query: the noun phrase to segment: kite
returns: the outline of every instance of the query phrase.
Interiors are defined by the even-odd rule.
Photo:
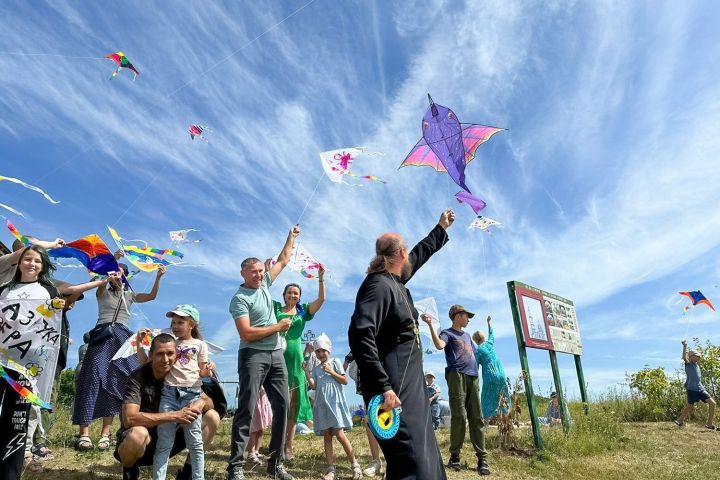
[[[146,246],[142,247],[125,244],[122,237],[110,226],[107,227],[118,248],[124,252],[125,257],[129,262],[142,271],[147,272],[151,272],[157,270],[161,265],[166,267],[174,264],[164,259],[162,255],[170,255],[180,258],[184,257],[182,253],[175,250],[165,249],[158,249]]]
[[[30,403],[46,410],[52,410],[52,406],[26,387],[21,385],[11,377],[8,374],[0,363],[0,378],[4,379],[15,392]]]
[[[117,51],[119,52],[109,54],[105,57],[115,62],[118,66],[116,70],[112,74],[111,79],[116,76],[117,76],[121,68],[126,68],[134,72],[133,82],[140,73],[130,62],[122,51]]]
[[[419,313],[417,320],[420,333],[429,339],[433,339],[430,331],[431,327],[424,321],[420,317],[421,315],[426,314],[432,317],[432,328],[434,328],[436,332],[441,330],[442,326],[439,316],[437,304],[433,296],[423,299],[414,301],[414,306]]]
[[[322,265],[301,245],[296,243],[293,247],[287,267],[292,271],[298,272],[305,277],[311,279],[315,279],[319,277],[319,270]],[[277,257],[273,257],[271,264],[274,265],[277,261]]]
[[[8,228],[15,238],[23,244],[24,245],[29,247],[30,243],[29,239],[21,234],[8,218],[7,220],[6,218],[6,224]]]
[[[490,227],[502,228],[504,226],[499,222],[487,217],[479,216],[473,220],[469,226],[467,230],[477,229],[485,231],[489,234],[492,234]]]
[[[48,251],[49,255],[54,258],[73,258],[79,260],[90,272],[105,276],[112,272],[118,272],[120,269],[112,253],[97,234],[92,234],[77,240],[70,242],[59,248],[53,249]]]
[[[387,183],[378,177],[373,175],[358,175],[352,172],[350,168],[353,161],[359,155],[365,153],[366,147],[353,147],[328,151],[320,153],[321,162],[325,173],[332,182],[339,183],[343,183],[348,184],[343,177],[349,177]],[[348,185],[361,186],[358,184],[350,184]],[[367,154],[369,155],[377,155],[376,154]]]
[[[190,135],[192,141],[197,137],[203,140],[207,143],[210,143],[203,135],[204,131],[210,131],[208,126],[202,125],[193,124],[188,127],[188,132]]]
[[[699,304],[704,304],[708,306],[711,310],[715,311],[715,309],[711,302],[699,291],[685,291],[681,292],[677,292],[681,295],[687,296],[691,301],[693,307]]]
[[[455,183],[467,192],[471,193],[465,182],[465,167],[474,157],[479,146],[487,141],[496,133],[505,129],[477,124],[461,124],[453,111],[447,107],[434,103],[432,99],[428,93],[430,106],[423,117],[422,122],[423,136],[403,161],[399,168],[407,166],[430,166],[439,172],[447,172]]]
[[[189,233],[194,232],[200,231],[196,229],[183,229],[185,230],[171,231],[169,233],[170,239],[174,244],[187,243],[200,243],[201,241],[200,239],[192,240],[188,239]]]
[[[26,188],[41,194],[51,203],[56,204],[61,203],[55,200],[51,197],[44,191],[38,187],[34,186],[16,178],[8,177],[0,175],[0,181],[7,181],[18,184]],[[14,211],[6,206],[3,207],[10,209],[8,210]]]
[[[459,203],[464,203],[470,206],[476,215],[483,209],[486,207],[486,203],[484,201],[465,191],[459,191],[455,196]]]

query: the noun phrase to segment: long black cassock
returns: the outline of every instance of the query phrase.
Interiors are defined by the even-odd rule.
[[[433,428],[429,405],[426,394],[422,357],[422,347],[419,343],[417,319],[418,313],[414,307],[411,295],[405,284],[410,278],[403,280],[389,273],[374,273],[367,276],[358,291],[355,308],[348,331],[350,347],[362,378],[362,392],[366,404],[375,396],[391,389],[395,391],[402,403],[401,421],[398,433],[391,439],[378,441],[387,462],[387,479],[396,480],[410,479],[429,480],[447,479]],[[414,265],[410,279],[424,263],[448,241],[446,230],[438,224],[428,236],[415,246],[409,255]]]

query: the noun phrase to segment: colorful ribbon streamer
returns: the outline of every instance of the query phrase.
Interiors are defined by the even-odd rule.
[[[0,378],[4,379],[15,392],[32,404],[47,410],[52,410],[52,405],[39,397],[33,392],[26,387],[21,385],[8,374],[4,367],[0,363]]]

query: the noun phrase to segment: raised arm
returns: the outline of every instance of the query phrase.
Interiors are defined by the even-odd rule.
[[[489,314],[486,320],[488,328],[488,336],[487,341],[490,345],[494,345],[494,333],[491,324],[491,317]]]
[[[107,283],[108,279],[101,279],[75,285],[63,284],[58,287],[58,292],[61,294],[66,296],[75,295],[79,296],[81,294],[86,291],[103,286]]]
[[[429,260],[431,256],[443,247],[449,240],[447,229],[453,224],[455,217],[454,212],[450,209],[443,212],[438,223],[428,235],[414,247],[410,253],[413,265],[413,268],[410,276],[402,281],[406,282]]]
[[[432,316],[425,314],[421,314],[421,318],[424,322],[428,324],[429,329],[431,333],[431,336],[433,343],[438,350],[444,349],[447,343],[441,339],[440,339],[432,324]]]
[[[682,342],[683,347],[682,354],[682,359],[684,363],[689,363],[689,359],[687,355],[687,344],[686,340],[683,339]]]
[[[325,270],[322,264],[319,269],[319,279],[318,298],[310,304],[308,309],[310,314],[313,315],[320,309],[324,302],[326,298],[326,292],[324,284],[324,278]]]
[[[289,262],[293,246],[297,237],[300,233],[300,225],[294,225],[288,234],[285,244],[282,249],[275,264],[270,267],[269,272],[273,282]]]
[[[165,267],[161,265],[157,271],[155,280],[152,288],[149,293],[141,293],[135,295],[135,303],[143,303],[148,302],[154,300],[157,296],[159,289],[160,285],[160,281],[162,277],[166,272]]]

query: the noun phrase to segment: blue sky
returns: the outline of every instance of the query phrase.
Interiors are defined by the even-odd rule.
[[[174,269],[165,277],[158,300],[136,309],[132,327],[168,325],[163,313],[178,303],[195,303],[200,308],[205,337],[228,348],[216,359],[223,379],[236,380],[237,333],[226,307],[240,281],[239,264],[247,256],[269,257],[279,252],[288,229],[303,213],[301,242],[331,269],[338,285],[329,284],[329,300],[310,327],[333,337],[338,357],[347,351],[346,331],[359,285],[379,234],[397,230],[412,244],[431,230],[443,208],[454,207],[458,215],[449,243],[409,284],[415,297],[435,296],[443,313],[455,302],[479,312],[469,329],[483,328],[486,313],[494,315],[499,353],[511,378],[520,372],[505,282],[516,279],[575,301],[585,350],[585,376],[592,393],[600,394],[646,364],[676,368],[683,334],[719,342],[718,315],[702,307],[682,318],[680,290],[700,289],[719,305],[720,184],[720,44],[715,23],[719,7],[705,2],[375,2],[314,0],[255,4],[251,2],[147,4],[3,2],[0,53],[0,173],[39,185],[62,203],[55,205],[13,184],[0,184],[0,201],[20,209],[26,217],[13,219],[20,230],[39,237],[73,239],[95,232],[112,242],[104,225],[111,224],[126,238],[142,238],[159,247],[168,246],[168,230],[198,227],[204,242],[184,247],[187,261],[200,267]],[[467,207],[455,204],[449,178],[428,168],[396,169],[418,139],[428,91],[438,103],[452,107],[462,121],[508,127],[481,148],[466,172],[470,187],[489,204],[484,213],[506,225],[492,236],[464,229],[474,217]],[[355,163],[357,173],[378,175],[389,182],[352,188],[321,179],[320,151],[359,145],[386,153]],[[96,304],[89,298],[72,312],[72,364],[82,336],[96,321]],[[534,351],[529,358],[537,392],[550,392],[551,375],[546,352]],[[128,71],[108,81],[115,64],[101,57],[121,49],[142,73],[134,83]],[[301,282],[306,300],[313,299],[317,284],[286,271],[274,291],[278,299],[285,282]],[[565,387],[570,396],[578,395],[571,356],[560,355]],[[191,122],[211,125],[210,144],[190,140],[185,130]],[[77,283],[86,278],[80,269],[59,269],[58,276]],[[135,290],[146,291],[153,280],[148,274],[134,279]],[[427,357],[428,366],[440,372],[445,359],[438,353]]]

